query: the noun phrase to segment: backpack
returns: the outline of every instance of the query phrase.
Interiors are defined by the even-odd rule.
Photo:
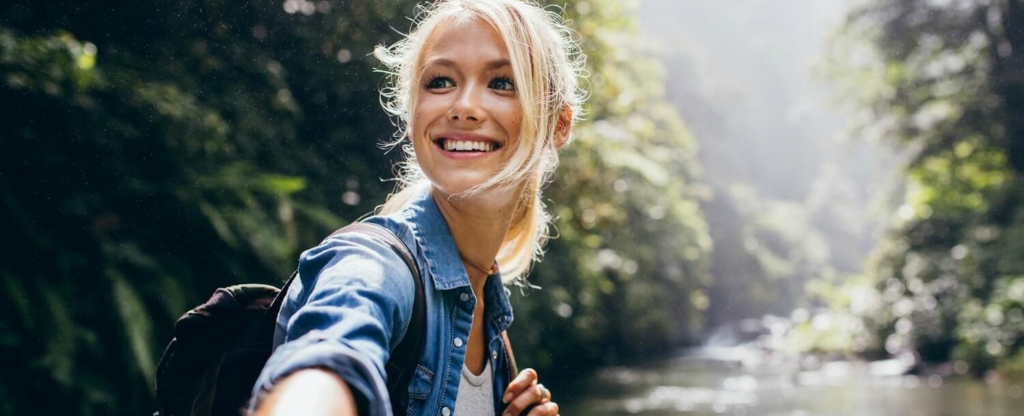
[[[155,416],[238,416],[244,412],[257,379],[272,352],[277,316],[289,287],[298,274],[297,269],[280,290],[272,286],[259,284],[244,284],[217,289],[207,302],[184,314],[175,324],[174,335],[160,359],[155,380],[158,406]],[[423,285],[418,268],[408,247],[389,230],[379,225],[367,223],[353,223],[334,232],[328,238],[344,233],[356,233],[366,235],[388,244],[407,264],[415,281],[416,293],[410,326],[403,338],[393,351],[386,366],[387,378],[393,413],[404,416],[408,401],[408,387],[418,358],[423,350],[426,316]]]

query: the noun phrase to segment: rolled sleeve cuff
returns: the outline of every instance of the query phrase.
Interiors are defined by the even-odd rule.
[[[252,395],[255,399],[251,402],[248,414],[254,414],[259,401],[275,382],[286,376],[299,370],[311,368],[326,368],[340,376],[358,398],[364,399],[370,416],[391,416],[390,400],[385,382],[375,366],[351,347],[332,339],[325,337],[321,331],[314,331],[297,340],[283,344],[272,355],[257,380]]]

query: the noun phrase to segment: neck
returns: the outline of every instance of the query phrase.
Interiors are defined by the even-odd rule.
[[[489,270],[500,249],[512,219],[516,203],[522,190],[518,188],[503,192],[497,191],[480,193],[471,197],[447,196],[434,187],[431,192],[436,204],[447,223],[461,258],[466,265],[466,270],[475,293],[481,293],[487,277],[486,273],[480,270]]]

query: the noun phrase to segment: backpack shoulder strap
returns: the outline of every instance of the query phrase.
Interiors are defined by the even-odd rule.
[[[503,330],[501,334],[505,345],[506,357],[509,363],[509,367],[510,375],[508,380],[511,382],[519,373],[509,337],[508,336],[507,331]]]
[[[417,304],[422,303],[423,295],[422,281],[418,267],[410,250],[395,234],[386,228],[376,224],[360,222],[354,222],[335,231],[321,241],[321,244],[334,236],[346,233],[356,233],[367,235],[385,243],[402,258],[414,277],[416,288],[416,296],[413,311],[413,322],[421,322],[417,318],[418,311],[426,308],[416,308]],[[268,315],[274,315],[270,318],[275,320],[278,312],[294,280],[298,274],[298,269],[296,269],[281,288],[267,312]]]

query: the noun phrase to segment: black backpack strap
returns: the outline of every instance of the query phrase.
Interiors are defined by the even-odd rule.
[[[333,232],[324,241],[342,233],[356,233],[369,236],[386,244],[403,259],[412,274],[415,285],[415,297],[410,324],[403,338],[391,353],[390,358],[386,364],[387,385],[391,400],[393,415],[404,415],[407,409],[409,385],[420,355],[422,354],[426,324],[426,307],[423,283],[418,267],[410,250],[395,234],[385,227],[373,223],[355,222]],[[281,289],[267,313],[276,323],[276,316],[293,281],[299,273],[296,269]]]

